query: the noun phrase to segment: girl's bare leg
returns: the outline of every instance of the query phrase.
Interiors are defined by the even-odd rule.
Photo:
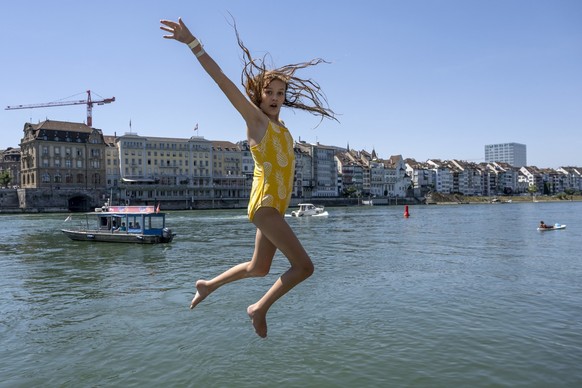
[[[196,287],[197,291],[191,303],[190,308],[192,309],[203,300],[211,293],[223,285],[241,279],[249,277],[265,276],[269,272],[272,261],[275,254],[276,248],[263,234],[261,230],[257,229],[255,244],[255,249],[251,261],[239,264],[233,267],[214,278],[210,280],[205,280],[201,279],[196,282]]]
[[[299,283],[308,278],[313,273],[314,269],[313,263],[291,228],[280,213],[275,208],[261,208],[257,212],[254,218],[253,222],[262,233],[261,237],[268,239],[272,245],[281,251],[288,259],[292,267],[282,275],[259,301],[247,308],[247,312],[258,335],[263,338],[267,336],[267,327],[266,316],[269,309],[273,303]]]

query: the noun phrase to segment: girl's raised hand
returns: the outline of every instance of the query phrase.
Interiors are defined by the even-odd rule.
[[[170,35],[164,35],[163,38],[170,39],[174,39],[182,43],[187,44],[191,42],[195,39],[191,32],[189,30],[184,23],[181,18],[178,18],[178,22],[167,20],[161,20],[160,23],[164,25],[159,28],[172,34]]]

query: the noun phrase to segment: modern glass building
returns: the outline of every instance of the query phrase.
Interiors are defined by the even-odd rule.
[[[527,165],[527,158],[526,145],[517,143],[503,143],[497,144],[485,145],[485,162],[504,162],[516,167],[522,167]]]

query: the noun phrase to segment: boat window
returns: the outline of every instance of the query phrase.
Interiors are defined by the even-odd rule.
[[[147,229],[162,229],[164,226],[164,218],[159,216],[152,216],[146,218],[144,228]]]
[[[100,229],[108,229],[110,228],[109,223],[110,218],[106,217],[99,217],[100,227]]]

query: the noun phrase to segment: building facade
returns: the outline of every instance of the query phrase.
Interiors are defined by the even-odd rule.
[[[161,204],[166,209],[223,208],[241,208],[247,205],[252,185],[254,162],[247,142],[210,141],[199,136],[180,138],[142,136],[132,132],[119,136],[104,136],[101,130],[78,123],[45,120],[37,124],[25,124],[20,149],[8,149],[1,152],[0,174],[4,183],[0,197],[0,210],[10,208],[44,211],[89,210],[93,207],[101,207],[103,203],[141,205]],[[294,198],[299,201],[312,200],[376,197],[385,199],[377,203],[390,203],[389,198],[422,197],[431,193],[489,196],[535,192],[548,195],[582,190],[582,169],[578,167],[564,167],[558,170],[538,168],[534,166],[516,167],[507,162],[471,163],[465,161],[432,159],[422,163],[396,155],[387,160],[379,158],[375,152],[360,151],[300,141],[294,144],[295,160]]]
[[[10,147],[5,150],[0,150],[0,175],[5,174],[7,178],[5,185],[4,182],[0,183],[0,187],[5,188],[10,188],[8,187],[17,188],[20,186],[20,173],[21,153],[19,148],[12,148]]]
[[[502,162],[507,163],[514,167],[522,167],[527,165],[527,152],[525,144],[513,143],[503,143],[499,144],[485,145],[485,162]]]
[[[105,187],[105,143],[101,130],[88,127],[85,124],[46,120],[38,124],[25,123],[24,134],[21,145],[21,188],[40,188],[55,187],[64,188],[101,189]]]

